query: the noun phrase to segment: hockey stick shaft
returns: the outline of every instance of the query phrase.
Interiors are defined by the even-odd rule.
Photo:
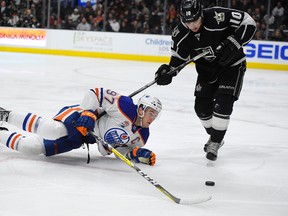
[[[178,204],[193,204],[205,202],[211,199],[213,197],[209,196],[205,196],[204,198],[192,199],[182,199],[178,198],[173,195],[163,187],[150,177],[138,167],[112,146],[103,140],[103,139],[96,135],[97,134],[93,131],[88,132],[98,141],[104,144],[103,146],[110,151],[117,157],[125,163],[132,168],[140,175],[154,186],[160,191],[173,201]],[[169,74],[172,74],[177,71],[177,73],[187,65],[205,56],[210,52],[206,51],[205,51],[186,62],[175,68],[170,71],[169,70]],[[128,97],[132,97],[146,89],[151,86],[157,82],[158,81],[154,80],[153,81],[147,84],[141,88],[134,92],[129,95],[128,96]],[[102,116],[106,114],[106,112],[102,112],[98,117],[98,119]]]
[[[129,166],[132,168],[140,175],[154,186],[163,193],[169,198],[175,202],[175,203],[179,204],[181,199],[176,197],[169,192],[154,180],[150,177],[138,167],[133,163],[129,160],[122,154],[109,144],[107,143],[101,138],[94,133],[96,132],[90,131],[90,134],[98,141],[102,143],[104,143],[105,147],[111,151],[117,157],[127,164]]]
[[[208,51],[204,51],[193,58],[187,61],[175,68],[174,68],[167,73],[170,75],[176,72],[177,70],[177,73],[180,73],[178,72],[184,68],[184,67],[192,62],[194,62],[199,59],[205,56],[210,52]],[[132,97],[141,92],[149,87],[153,85],[158,81],[154,80],[153,81],[147,84],[141,88],[135,91],[129,95],[128,96],[128,97]]]
[[[170,199],[176,203],[179,204],[189,205],[202,203],[208,201],[212,198],[211,195],[207,195],[195,197],[191,199],[182,199],[178,198],[173,195],[163,187],[150,177],[138,167],[133,163],[129,160],[122,154],[113,147],[98,136],[92,131],[90,131],[90,134],[98,141],[104,144],[103,146],[110,151],[117,157],[125,163],[132,168],[140,175],[146,180],[149,182]]]
[[[205,56],[209,53],[209,51],[205,51],[197,55],[193,58],[185,62],[177,67],[170,70],[168,74],[172,74],[176,72],[177,70],[177,73],[187,65],[191,63],[192,62],[194,62],[199,59]],[[129,95],[128,96],[128,97],[132,97],[136,95],[146,89],[153,85],[158,81],[154,80],[139,89],[135,91]],[[99,118],[106,114],[106,112],[104,111],[97,117]]]

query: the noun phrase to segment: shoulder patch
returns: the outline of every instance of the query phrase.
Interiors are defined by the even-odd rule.
[[[173,29],[172,33],[172,37],[176,37],[180,32],[180,29],[179,31],[178,26],[177,26]]]
[[[220,22],[224,22],[225,18],[225,14],[223,12],[217,13],[215,10],[215,16],[214,17],[216,20],[218,24],[218,26]]]

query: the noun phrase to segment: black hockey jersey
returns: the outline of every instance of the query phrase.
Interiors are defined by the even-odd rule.
[[[170,64],[172,67],[176,67],[192,58],[201,52],[208,50],[209,54],[195,62],[196,66],[197,72],[212,75],[214,71],[218,71],[221,66],[219,64],[215,52],[216,47],[219,46],[222,41],[231,35],[235,35],[241,42],[244,47],[254,36],[256,29],[256,24],[249,14],[245,12],[221,7],[211,7],[203,10],[203,24],[199,31],[195,33],[188,28],[183,22],[179,23],[172,32],[172,54]],[[242,47],[237,56],[233,60],[230,65],[232,66],[245,60],[245,55]]]

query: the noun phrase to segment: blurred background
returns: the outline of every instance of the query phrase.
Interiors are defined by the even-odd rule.
[[[85,0],[1,0],[0,26],[28,28],[59,29],[89,31],[116,32],[120,32],[144,34],[149,34],[170,35],[175,26],[180,19],[178,11],[181,0],[93,0],[89,1]],[[288,0],[202,0],[201,2],[204,8],[216,6],[227,7],[245,11],[251,15],[257,23],[257,31],[253,39],[257,40],[288,41]]]

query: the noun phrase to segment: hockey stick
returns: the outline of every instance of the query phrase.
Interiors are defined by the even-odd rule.
[[[207,51],[204,51],[191,59],[187,61],[175,68],[174,68],[167,73],[170,75],[171,75],[175,72],[179,73],[184,67],[192,62],[194,62],[199,59],[205,56],[209,53],[208,49]],[[149,87],[153,85],[158,81],[154,80],[153,81],[147,84],[141,88],[137,90],[129,95],[128,96],[128,97],[132,97],[141,92]]]
[[[173,201],[178,204],[183,204],[188,205],[202,203],[208,201],[212,198],[211,195],[205,195],[187,199],[181,199],[177,197],[176,197],[169,192],[163,187],[150,177],[138,167],[133,163],[129,160],[112,146],[106,142],[92,131],[88,132],[98,141],[104,144],[104,148],[105,148],[113,153],[114,153],[114,155],[120,159],[133,169],[139,174],[153,185],[160,191],[166,195],[167,197]],[[168,74],[172,74],[177,71],[177,73],[187,65],[205,56],[210,52],[208,51],[204,51],[204,52],[198,55],[186,62],[185,62],[179,66],[169,71]],[[153,85],[158,81],[154,80],[153,81],[147,84],[141,88],[130,94],[128,97],[132,97]],[[99,115],[98,119],[107,113],[105,111]]]
[[[129,160],[122,154],[113,147],[98,136],[92,131],[88,132],[98,141],[104,144],[103,146],[110,151],[117,157],[120,159],[132,168],[139,174],[159,190],[176,203],[179,204],[189,205],[202,203],[210,200],[212,197],[211,195],[207,195],[205,196],[186,199],[178,198],[173,195],[169,192],[163,187],[150,177],[138,167],[133,163]]]
[[[193,58],[185,62],[177,67],[170,70],[168,74],[170,74],[170,75],[177,71],[178,71],[177,73],[187,65],[191,63],[192,62],[194,62],[199,59],[205,56],[210,52],[208,51],[203,51],[203,52],[197,55]],[[139,89],[135,91],[129,95],[128,96],[128,97],[132,97],[141,92],[149,87],[153,85],[158,81],[154,80],[153,81],[147,84]],[[98,118],[99,118],[106,114],[106,112],[105,111],[100,114],[99,114]]]

